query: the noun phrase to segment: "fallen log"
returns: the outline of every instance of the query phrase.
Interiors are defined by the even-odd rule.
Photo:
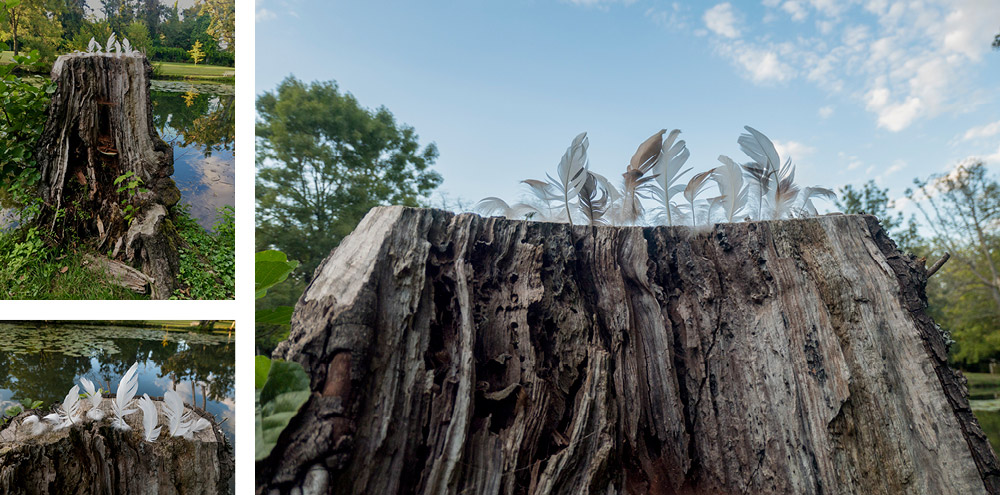
[[[89,254],[83,255],[83,263],[95,271],[100,273],[116,284],[140,294],[145,294],[152,283],[152,279],[141,272],[121,262],[110,259]]]
[[[278,346],[273,357],[299,362],[311,377],[312,396],[284,430],[269,458],[256,464],[258,493],[474,493],[478,494],[909,493],[1000,493],[1000,465],[969,407],[963,376],[947,366],[947,339],[925,312],[925,267],[899,252],[873,216],[842,215],[793,220],[721,224],[697,233],[686,227],[592,227],[509,220],[399,207],[375,208],[322,264],[295,308],[289,339]]]
[[[0,431],[0,493],[34,495],[70,493],[83,494],[159,495],[184,494],[218,495],[234,493],[234,462],[232,449],[212,415],[189,405],[186,410],[209,421],[212,427],[192,434],[192,438],[172,437],[163,432],[154,442],[144,441],[141,411],[124,417],[132,430],[124,431],[111,427],[111,400],[104,400],[100,408],[106,418],[96,422],[85,418],[90,403],[81,403],[81,422],[57,431],[49,429],[39,435],[32,434],[32,427],[23,422],[35,412],[25,410]],[[163,415],[162,399],[154,399],[158,414]]]
[[[41,175],[40,193],[46,205],[36,221],[49,228],[58,240],[72,235],[89,242],[100,252],[113,251],[114,255],[142,270],[155,281],[154,297],[165,299],[176,289],[179,266],[178,237],[168,212],[180,200],[180,193],[173,180],[173,149],[158,136],[153,124],[150,95],[151,65],[141,52],[98,53],[74,53],[60,56],[52,68],[52,78],[57,86],[50,103],[47,120],[38,144],[37,157]]]

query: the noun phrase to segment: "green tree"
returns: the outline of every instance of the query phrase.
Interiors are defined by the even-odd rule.
[[[143,21],[136,20],[126,26],[124,34],[131,44],[134,49],[142,51],[145,53],[151,46],[150,34],[147,26]]]
[[[258,250],[279,249],[302,263],[296,277],[308,280],[319,263],[357,224],[371,207],[388,204],[418,206],[441,181],[440,175],[430,169],[439,153],[432,142],[421,149],[414,128],[396,122],[392,114],[384,107],[373,110],[363,108],[351,94],[340,92],[335,81],[304,83],[290,75],[273,91],[266,92],[257,98],[257,177],[256,181],[257,229],[256,242]]]
[[[870,180],[859,189],[849,184],[840,188],[838,197],[835,201],[836,206],[845,214],[858,214],[865,213],[877,217],[883,228],[897,244],[900,249],[905,252],[913,250],[921,241],[917,228],[917,224],[912,215],[906,223],[903,213],[897,211],[894,216],[889,210],[894,208],[894,203],[888,198],[888,189],[879,188],[873,180]]]
[[[939,324],[951,332],[957,344],[953,358],[968,365],[1000,354],[1000,248],[1000,183],[989,175],[982,161],[959,163],[950,173],[931,176],[928,180],[914,180],[917,190],[908,190],[907,195],[916,202],[934,235],[930,242],[937,253],[950,252],[953,260],[934,276],[928,288],[932,312]]]
[[[202,0],[200,14],[209,16],[211,20],[206,32],[216,38],[220,44],[225,45],[225,49],[231,53],[235,53],[235,0]]]
[[[22,52],[27,52],[34,49],[39,51],[43,59],[52,59],[60,43],[63,31],[58,14],[58,4],[49,0],[0,0],[0,9],[4,12],[3,17],[7,19],[6,23],[0,26],[0,40],[9,41],[16,55]]]

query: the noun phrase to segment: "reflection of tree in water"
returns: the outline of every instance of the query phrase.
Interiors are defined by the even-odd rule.
[[[33,398],[44,401],[46,407],[65,398],[75,376],[87,376],[105,390],[111,389],[134,362],[147,366],[151,363],[160,369],[160,378],[169,378],[175,388],[182,382],[190,381],[199,385],[192,392],[192,401],[196,400],[200,391],[202,408],[207,400],[222,402],[233,396],[235,367],[233,343],[216,344],[190,343],[182,338],[155,340],[113,337],[109,339],[118,349],[119,353],[109,354],[99,348],[92,354],[94,361],[89,357],[72,356],[61,352],[41,352],[24,354],[0,353],[0,388],[12,390],[15,399]]]
[[[131,339],[112,339],[121,352],[113,357],[116,362],[106,363],[100,358],[102,379],[106,373],[115,380],[122,375],[134,361],[144,365],[150,361],[160,368],[160,378],[170,378],[176,390],[178,382],[189,381],[208,385],[202,388],[203,401],[207,399],[221,402],[233,395],[234,373],[234,354],[232,344],[220,344],[212,345],[175,342],[168,340],[158,341]]]
[[[185,147],[197,145],[204,149],[204,156],[209,157],[214,151],[225,150],[232,150],[234,138],[234,96],[202,94],[190,92],[186,94],[169,92],[152,91],[154,124],[162,138],[170,142],[175,142]]]
[[[87,373],[91,368],[90,358],[73,356],[62,353],[42,351],[36,354],[22,354],[0,353],[0,389],[10,389],[13,393],[12,399],[22,400],[28,398],[44,401],[46,407],[53,402],[61,402],[65,397],[66,393],[72,386],[66,378],[71,373],[81,375]]]

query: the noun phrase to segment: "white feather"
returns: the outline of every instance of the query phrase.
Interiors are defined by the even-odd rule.
[[[113,47],[116,41],[116,36],[114,32],[112,32],[105,44],[105,47],[106,53],[111,53]]]
[[[661,146],[661,151],[653,170],[657,177],[656,182],[659,187],[653,190],[653,195],[659,198],[661,207],[667,218],[667,225],[673,225],[671,198],[677,193],[683,190],[683,186],[675,188],[678,179],[691,169],[680,171],[690,155],[684,140],[675,141],[681,131],[676,129],[671,131]]]
[[[99,390],[95,385],[95,384],[85,377],[81,377],[80,380],[87,395],[88,399],[91,403],[91,407],[88,411],[86,417],[97,422],[104,418],[104,412],[99,408],[103,398]]]
[[[56,413],[46,416],[45,419],[54,423],[53,430],[58,430],[70,426],[78,421],[79,409],[79,385],[74,385],[67,394],[62,403],[58,407]]]
[[[564,212],[568,220],[572,225],[572,217],[570,203],[578,197],[587,180],[587,151],[589,144],[587,133],[583,132],[575,137],[561,159],[557,169],[558,180],[546,174],[551,184],[558,191],[559,199],[563,202]]]
[[[112,424],[114,427],[123,430],[128,430],[132,428],[124,421],[124,416],[134,413],[137,409],[127,409],[138,391],[138,377],[137,373],[138,365],[136,361],[123,376],[118,386],[116,396],[112,403],[112,409],[114,416]]]
[[[97,43],[93,37],[92,37],[89,42],[88,47],[88,52],[93,53],[102,51],[102,47]]]
[[[708,180],[715,169],[704,172],[694,175],[684,190],[684,197],[688,202],[691,215],[692,226],[696,226],[697,222],[699,209],[695,205],[696,198],[705,188],[708,184]]]
[[[131,55],[133,50],[132,49],[130,42],[127,38],[123,38],[122,43],[122,48],[125,55]]]
[[[770,170],[776,170],[781,164],[778,154],[772,142],[764,134],[749,126],[745,126],[745,128],[750,134],[741,134],[738,140],[741,150],[749,156],[758,164]]]
[[[143,414],[143,419],[144,437],[146,441],[151,442],[155,441],[160,436],[161,427],[157,426],[158,420],[157,408],[147,394],[144,394],[142,398],[138,400],[138,405]]]
[[[817,198],[825,199],[828,201],[832,201],[836,198],[836,194],[831,189],[820,187],[807,187],[799,194],[803,198],[801,209],[806,215],[818,215],[818,212],[812,202],[812,198],[816,197]]]
[[[167,431],[172,436],[182,436],[186,434],[193,425],[190,414],[185,414],[185,407],[180,395],[170,389],[164,393],[164,412],[167,418]]]
[[[24,420],[21,425],[22,428],[30,428],[28,434],[31,436],[37,436],[43,433],[47,426],[44,422],[41,422],[39,417],[35,415],[31,415]]]
[[[184,438],[188,439],[192,439],[193,434],[208,428],[212,425],[207,419],[200,418],[196,421],[195,421],[184,435]]]
[[[716,200],[716,204],[722,208],[724,216],[727,222],[732,222],[741,209],[746,205],[748,188],[744,186],[743,173],[740,166],[727,156],[721,155],[717,158],[723,165],[713,170],[712,178],[718,186],[721,196]]]

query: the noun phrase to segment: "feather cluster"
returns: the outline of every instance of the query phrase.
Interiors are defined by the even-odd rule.
[[[589,144],[586,132],[574,138],[558,164],[556,176],[546,175],[547,181],[531,179],[523,180],[534,200],[511,205],[498,197],[488,197],[478,203],[477,210],[486,215],[499,215],[514,219],[526,219],[592,225],[604,224],[623,225],[641,224],[648,215],[644,199],[654,203],[649,215],[653,225],[686,225],[696,228],[718,223],[745,220],[767,220],[818,215],[813,199],[834,200],[833,190],[822,187],[800,188],[794,181],[795,167],[789,157],[782,163],[775,147],[767,136],[747,125],[736,142],[751,161],[741,164],[724,155],[718,156],[719,166],[693,175],[684,182],[682,177],[693,169],[684,167],[690,155],[685,141],[678,139],[681,130],[660,130],[641,143],[627,166],[620,190],[603,176],[590,170],[587,155]],[[718,194],[706,199],[700,198],[711,188],[717,188]],[[673,200],[680,193],[684,201],[679,204]]]
[[[112,400],[112,427],[122,430],[131,430],[124,417],[141,410],[144,440],[152,442],[159,438],[163,426],[159,426],[159,413],[156,405],[147,393],[137,400],[134,399],[138,389],[138,363],[134,363],[122,377],[119,383],[116,395]],[[41,422],[37,415],[30,415],[21,422],[20,429],[30,436],[40,435],[50,426],[56,431],[81,422],[81,397],[79,385],[74,385],[53,413],[45,416]],[[170,436],[192,439],[194,434],[211,427],[211,422],[185,409],[181,396],[176,392],[169,390],[164,393],[163,410],[167,420],[165,424],[167,432]],[[81,377],[80,381],[85,391],[84,397],[92,406],[85,417],[95,422],[104,419],[104,412],[99,409],[103,399],[100,389],[87,378]],[[139,409],[128,409],[134,404]]]
[[[139,53],[131,44],[127,38],[123,38],[119,42],[115,33],[111,33],[103,48],[93,37],[89,40],[87,51],[85,53],[97,55],[104,54],[118,56],[133,56]]]

